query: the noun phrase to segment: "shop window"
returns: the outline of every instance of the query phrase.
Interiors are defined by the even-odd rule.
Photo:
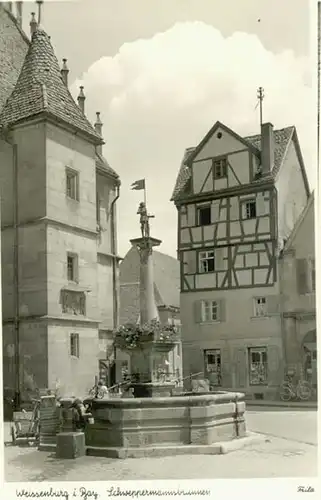
[[[212,350],[204,350],[205,366],[205,376],[209,381],[211,386],[221,386],[221,353],[220,349],[216,349]]]
[[[250,385],[266,385],[268,380],[267,363],[267,349],[264,347],[256,347],[254,348],[249,348],[248,352],[249,362],[249,371]]]

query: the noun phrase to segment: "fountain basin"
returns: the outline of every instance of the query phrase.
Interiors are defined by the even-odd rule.
[[[87,454],[92,455],[117,457],[121,458],[151,455],[161,455],[194,452],[203,453],[211,453],[210,449],[214,450],[215,444],[238,439],[246,436],[244,394],[238,393],[207,394],[149,398],[139,398],[95,400],[92,403],[92,412],[95,423],[89,426],[86,431],[86,438]]]

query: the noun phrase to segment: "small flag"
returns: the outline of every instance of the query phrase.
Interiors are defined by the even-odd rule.
[[[145,189],[145,179],[141,179],[139,180],[138,180],[133,183],[132,182],[131,189],[134,190],[141,190]]]

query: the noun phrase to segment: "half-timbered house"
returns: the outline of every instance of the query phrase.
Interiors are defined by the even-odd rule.
[[[283,376],[283,352],[278,263],[280,253],[307,202],[310,192],[297,134],[294,125],[277,131],[270,122],[262,124],[260,136],[242,137],[218,121],[197,147],[186,150],[178,175],[172,198],[178,210],[178,249],[181,265],[181,314],[183,345],[183,369],[185,374],[204,371],[212,386],[244,390],[250,395],[260,398],[272,397]]]

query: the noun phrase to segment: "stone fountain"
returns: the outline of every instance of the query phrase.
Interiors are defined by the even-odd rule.
[[[168,353],[173,350],[179,341],[178,335],[174,325],[160,325],[154,293],[153,258],[153,248],[161,244],[161,240],[151,237],[150,232],[149,220],[152,216],[148,214],[145,203],[141,203],[138,210],[140,217],[141,237],[129,241],[139,254],[140,262],[140,325],[127,325],[120,327],[116,334],[115,339],[117,347],[126,351],[130,357],[130,370],[134,380],[132,384],[135,397],[151,397],[170,396],[172,390],[175,386],[175,377],[173,368],[167,375]],[[135,343],[131,342],[132,337],[136,338]],[[130,342],[123,343],[126,337]]]
[[[174,348],[178,340],[173,329],[169,332],[157,322],[158,314],[154,294],[153,265],[153,247],[160,245],[161,241],[150,236],[149,220],[152,216],[148,215],[145,203],[141,203],[138,210],[141,226],[141,237],[131,240],[131,244],[136,248],[140,256],[140,325],[129,328],[125,326],[120,327],[115,335],[116,346],[130,353],[131,374],[137,375],[133,384],[135,398],[112,398],[92,401],[93,425],[89,425],[86,431],[87,454],[97,456],[106,456],[119,458],[193,453],[212,454],[227,452],[227,443],[238,442],[238,447],[249,440],[246,431],[244,394],[225,392],[216,393],[171,395],[176,381],[172,379],[160,381],[157,372],[157,366],[164,361],[168,352]]]

